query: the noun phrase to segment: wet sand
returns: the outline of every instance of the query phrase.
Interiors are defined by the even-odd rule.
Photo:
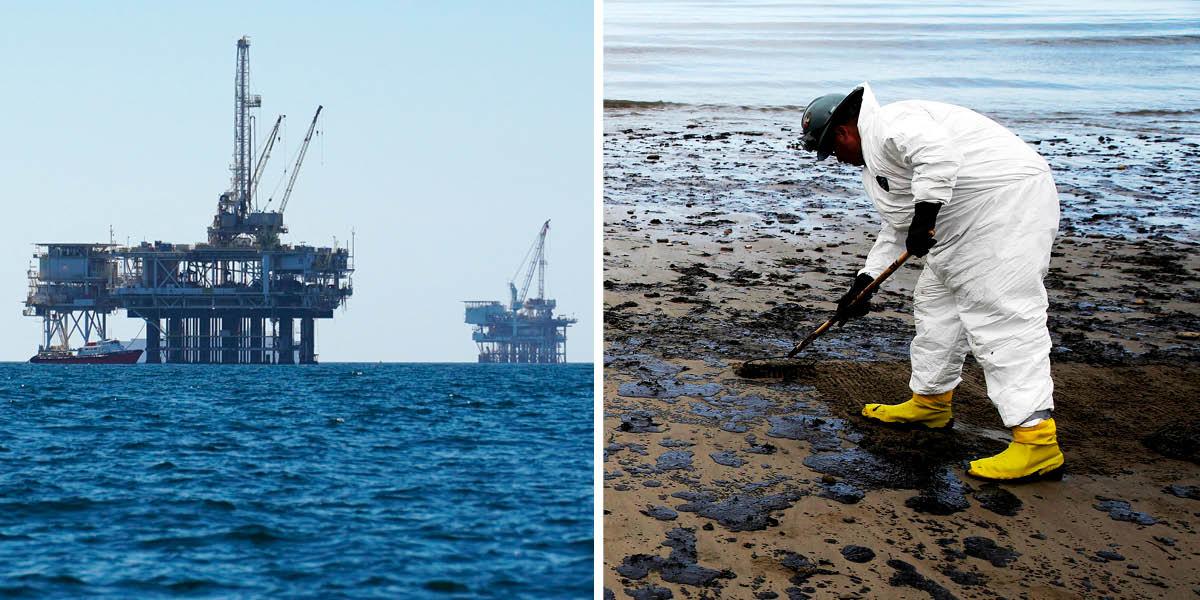
[[[944,434],[874,428],[857,415],[862,403],[906,400],[912,288],[920,263],[904,267],[876,297],[877,312],[826,335],[805,352],[814,367],[790,379],[743,379],[732,372],[739,360],[780,354],[826,318],[865,256],[878,224],[854,169],[826,164],[813,170],[811,156],[787,150],[798,113],[616,105],[605,111],[605,586],[616,598],[893,597],[1181,597],[1200,589],[1194,520],[1200,515],[1200,437],[1193,423],[1200,405],[1200,306],[1198,234],[1200,196],[1187,187],[1198,169],[1195,115],[1149,114],[1116,118],[1107,126],[1065,116],[1053,123],[1005,121],[1049,158],[1059,186],[1064,216],[1048,279],[1057,419],[1069,467],[1064,481],[992,486],[966,476],[961,463],[1002,449],[1008,437],[988,399],[978,367],[970,361],[956,397],[956,427]]]

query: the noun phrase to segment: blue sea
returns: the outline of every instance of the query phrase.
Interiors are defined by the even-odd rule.
[[[282,367],[171,365],[137,366],[0,364],[0,597],[187,597],[578,598],[592,594],[593,527],[592,460],[592,365],[352,364]]]

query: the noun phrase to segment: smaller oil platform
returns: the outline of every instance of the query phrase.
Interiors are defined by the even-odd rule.
[[[545,298],[546,241],[551,225],[547,219],[509,283],[510,302],[507,307],[500,301],[466,301],[465,322],[475,327],[472,336],[479,348],[478,363],[535,363],[554,364],[566,362],[566,328],[578,320],[567,317],[555,317],[556,300]],[[538,280],[537,295],[530,299],[528,295],[535,272]],[[520,291],[515,282],[525,269]]]

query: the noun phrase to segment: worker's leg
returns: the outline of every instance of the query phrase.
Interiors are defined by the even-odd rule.
[[[934,268],[926,266],[919,277],[914,292],[914,317],[916,333],[910,345],[911,376],[910,387],[914,394],[929,396],[942,394],[953,391],[961,381],[961,374],[964,360],[969,348],[965,328],[959,316],[957,306],[953,295],[940,280]]]
[[[867,404],[862,411],[863,416],[887,423],[920,425],[929,428],[941,428],[949,425],[952,417],[951,400],[953,391],[960,381],[963,361],[968,350],[964,327],[958,317],[958,311],[952,294],[941,282],[934,270],[927,266],[918,279],[914,295],[914,314],[916,325],[916,334],[910,346],[912,370],[910,385],[914,395],[907,401],[897,405]]]
[[[1053,383],[1051,378],[1049,357],[1051,342],[1046,322],[1048,302],[1043,280],[1048,270],[1051,249],[1058,222],[1057,197],[1052,180],[1048,176],[1005,188],[1000,192],[1022,195],[1024,208],[1007,215],[1009,222],[993,223],[973,238],[970,231],[960,243],[956,256],[941,267],[945,282],[952,293],[973,354],[983,368],[989,396],[1007,427],[1016,427],[1033,418],[1036,412],[1053,410]]]
[[[983,369],[989,396],[1007,427],[1015,427],[1022,424],[1038,411],[1051,410],[1053,405],[1049,356],[1051,342],[1046,323],[1046,296],[1039,274],[1014,264],[997,267],[995,271],[972,282],[961,309],[961,317],[966,326],[973,353]]]
[[[998,223],[974,240],[964,240],[961,260],[954,263],[946,281],[953,292],[972,352],[983,368],[989,396],[1007,427],[1013,428],[1014,441],[1000,455],[972,462],[969,473],[989,479],[1014,479],[1057,472],[1064,460],[1057,444],[1055,422],[1048,417],[1053,408],[1053,387],[1049,357],[1051,342],[1046,322],[1047,296],[1043,282],[1048,266],[1058,218],[1057,196],[1050,177],[1032,179],[1004,192],[1022,194],[1022,210],[1009,214],[1010,223]]]

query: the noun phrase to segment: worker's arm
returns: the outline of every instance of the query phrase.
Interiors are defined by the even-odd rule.
[[[886,138],[885,149],[894,154],[892,158],[912,169],[911,192],[914,204],[914,214],[905,235],[905,248],[910,254],[923,258],[936,243],[934,236],[937,216],[942,206],[952,201],[954,187],[963,158],[944,128],[923,111],[913,110],[892,121]]]
[[[885,220],[868,255],[865,266],[858,273],[869,275],[872,279],[879,276],[888,266],[898,258],[905,248],[904,239],[897,230]]]
[[[951,201],[958,172],[963,160],[962,155],[944,128],[921,110],[912,110],[890,121],[886,130],[884,148],[894,161],[912,169],[911,191],[914,205],[920,203],[933,203],[944,205]]]

